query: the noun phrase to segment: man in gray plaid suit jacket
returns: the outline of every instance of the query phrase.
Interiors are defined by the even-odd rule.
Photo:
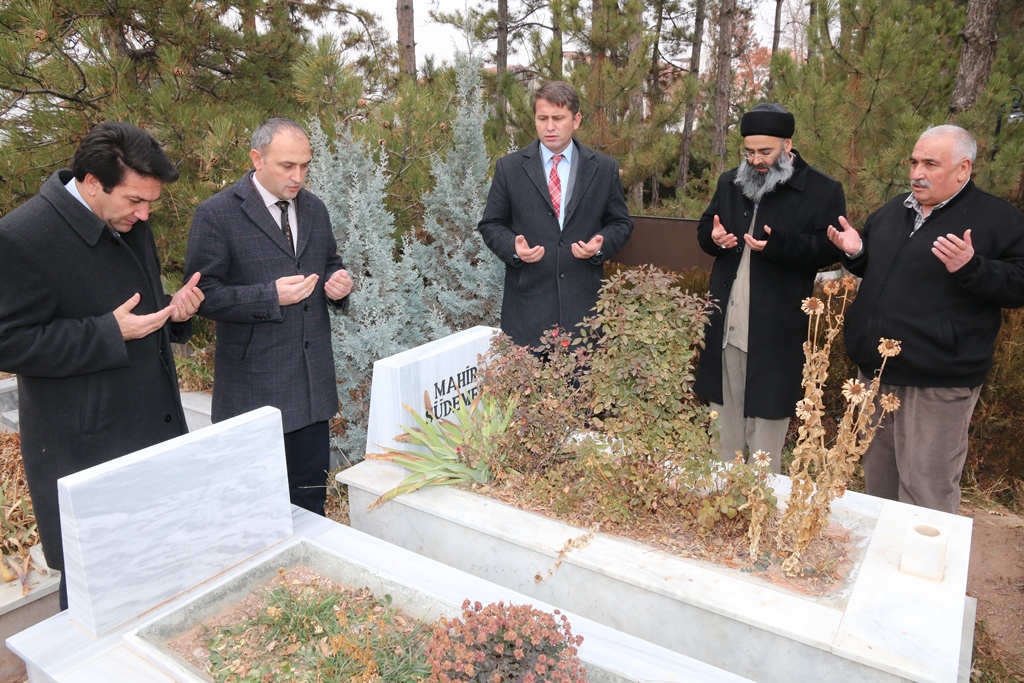
[[[218,322],[212,414],[214,423],[268,404],[282,411],[291,503],[322,515],[326,494],[326,472],[329,467],[329,419],[337,412],[338,402],[327,306],[347,309],[352,282],[338,253],[327,209],[321,200],[302,188],[312,156],[307,134],[296,122],[286,119],[269,119],[255,130],[250,156],[255,170],[197,207],[191,227],[185,269],[189,275],[200,272],[206,297],[198,313]]]

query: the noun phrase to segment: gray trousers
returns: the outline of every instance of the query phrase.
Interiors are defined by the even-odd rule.
[[[982,387],[918,387],[889,385],[882,383],[880,393],[893,393],[900,401],[900,409],[885,416],[864,456],[865,483],[868,494],[954,514],[958,512],[961,495],[960,481],[968,450],[968,427]],[[860,373],[861,381],[869,381]]]
[[[756,417],[746,417],[744,413],[744,401],[746,377],[747,353],[732,345],[727,345],[723,351],[722,360],[723,388],[723,404],[710,403],[711,408],[718,412],[719,457],[724,461],[733,461],[739,451],[747,461],[752,453],[762,450],[771,455],[771,472],[781,473],[781,457],[790,419],[768,419]]]

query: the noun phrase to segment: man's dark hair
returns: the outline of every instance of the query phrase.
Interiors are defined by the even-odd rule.
[[[104,122],[91,129],[82,140],[72,160],[72,170],[77,181],[84,181],[86,175],[91,173],[98,178],[105,192],[109,193],[122,182],[126,168],[141,176],[155,178],[164,183],[174,183],[179,177],[179,172],[152,137],[140,128],[126,122]]]
[[[542,84],[536,91],[533,100],[533,108],[536,113],[536,103],[539,99],[543,99],[552,104],[558,106],[563,106],[569,109],[574,117],[579,111],[579,97],[573,86],[566,82],[562,81],[553,81]]]

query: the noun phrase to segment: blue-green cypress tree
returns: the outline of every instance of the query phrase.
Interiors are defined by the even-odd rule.
[[[314,156],[310,174],[310,189],[326,203],[341,253],[354,283],[349,311],[332,315],[332,331],[338,390],[344,433],[336,444],[350,460],[359,460],[364,453],[373,362],[447,334],[451,331],[428,306],[417,274],[395,255],[394,218],[384,205],[386,182],[383,163],[375,165],[363,144],[344,134],[335,142],[334,152],[319,127],[314,125],[310,138]]]
[[[481,62],[476,56],[456,52],[457,95],[459,103],[453,131],[454,145],[443,159],[439,153],[433,161],[434,190],[424,199],[425,213],[422,234],[406,233],[403,243],[404,259],[421,274],[425,295],[436,314],[454,331],[478,325],[498,325],[504,267],[485,245],[475,228],[483,212],[489,185],[488,177],[490,165],[483,134],[485,116],[481,98]]]

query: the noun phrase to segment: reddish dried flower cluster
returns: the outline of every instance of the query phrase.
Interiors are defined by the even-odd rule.
[[[502,601],[484,606],[466,600],[463,604],[463,616],[452,620],[442,619],[435,629],[433,639],[428,649],[428,662],[432,672],[429,680],[441,683],[467,682],[486,683],[573,683],[586,680],[586,675],[577,655],[577,647],[583,640],[581,636],[573,636],[567,618],[556,610],[554,615],[537,610],[528,605],[505,605]]]

